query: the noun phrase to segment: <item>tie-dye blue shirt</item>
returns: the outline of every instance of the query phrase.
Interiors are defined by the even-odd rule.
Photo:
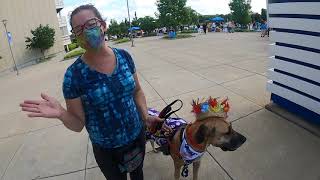
[[[116,65],[113,73],[108,75],[103,73],[98,72],[92,69],[79,57],[66,71],[63,84],[63,92],[65,99],[72,99],[80,97],[84,108],[86,124],[85,125],[92,143],[107,148],[116,148],[128,144],[137,138],[143,127],[143,123],[134,100],[134,95],[135,83],[134,79],[135,67],[131,57],[125,50],[113,48],[116,58]]]

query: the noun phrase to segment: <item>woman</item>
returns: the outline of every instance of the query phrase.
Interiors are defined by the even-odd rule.
[[[264,19],[261,25],[261,29],[262,33],[261,31],[261,37],[265,37],[266,34],[267,36],[267,30],[268,28],[266,19],[265,21]]]
[[[118,180],[127,179],[127,173],[130,173],[131,180],[139,180],[143,179],[143,163],[145,152],[145,140],[144,123],[148,126],[152,128],[156,122],[162,121],[157,117],[148,115],[145,97],[140,85],[132,58],[126,51],[109,47],[104,40],[104,34],[106,30],[106,25],[97,9],[92,5],[84,5],[77,8],[71,13],[70,22],[72,28],[72,32],[75,36],[80,46],[86,50],[85,54],[77,59],[66,71],[63,84],[63,92],[67,109],[63,108],[56,99],[45,94],[41,94],[42,100],[26,100],[21,105],[23,111],[30,112],[29,117],[35,117],[56,118],[60,119],[67,128],[73,131],[79,132],[86,126],[93,148],[96,161],[104,175],[109,180]]]

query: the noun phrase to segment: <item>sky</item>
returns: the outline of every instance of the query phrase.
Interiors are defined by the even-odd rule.
[[[75,8],[80,5],[86,4],[90,3],[95,5],[97,9],[101,12],[102,16],[107,19],[107,22],[110,22],[111,19],[116,19],[117,21],[121,21],[128,17],[127,6],[127,0],[64,0],[64,9],[61,11],[62,15],[67,16]],[[204,15],[209,14],[225,14],[230,13],[229,4],[230,0],[187,0],[187,6],[190,6],[199,13]],[[137,17],[151,16],[155,17],[155,12],[158,12],[155,4],[157,0],[128,0],[129,2],[130,15],[133,17],[135,12],[137,13]],[[252,11],[261,13],[261,8],[266,8],[266,0],[251,0]]]

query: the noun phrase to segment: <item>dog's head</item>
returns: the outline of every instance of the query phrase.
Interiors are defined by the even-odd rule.
[[[197,124],[198,122],[198,127],[194,136],[198,144],[204,143],[218,147],[219,147],[224,151],[233,151],[240,147],[246,140],[246,137],[245,137],[239,133],[234,130],[233,129],[231,123],[227,122],[224,118],[214,117],[210,117],[208,118],[200,121],[196,121]]]

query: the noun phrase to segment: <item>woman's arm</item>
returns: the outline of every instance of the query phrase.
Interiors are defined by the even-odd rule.
[[[41,94],[42,100],[26,100],[22,103],[20,105],[23,111],[29,112],[28,117],[32,117],[55,118],[60,119],[67,128],[71,130],[76,132],[80,132],[83,128],[85,123],[85,118],[81,100],[80,98],[70,99],[66,99],[66,103],[67,109],[63,108],[59,102],[56,99],[45,94]]]
[[[137,76],[137,73],[135,73],[134,76],[134,78],[136,86],[134,94],[135,101],[138,107],[138,109],[144,121],[146,121],[147,120],[149,115],[148,115],[146,99]]]
[[[81,132],[85,125],[85,117],[83,108],[82,103],[80,98],[70,99],[72,100],[67,99],[66,102],[67,110],[63,108],[61,115],[59,118],[67,128],[73,131],[77,132]]]

